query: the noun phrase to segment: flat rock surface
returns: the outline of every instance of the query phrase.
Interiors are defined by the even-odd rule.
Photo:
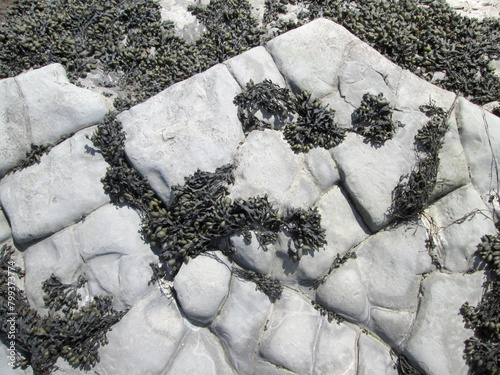
[[[0,165],[0,176],[21,159],[34,139],[53,142],[66,132],[79,131],[43,156],[39,163],[0,179],[0,242],[14,243],[19,266],[24,263],[26,296],[34,308],[46,313],[41,283],[53,274],[70,284],[85,272],[89,283],[80,290],[84,304],[95,295],[112,295],[115,309],[130,309],[107,335],[110,343],[99,348],[100,361],[92,371],[101,374],[255,374],[360,375],[396,374],[394,353],[403,354],[423,374],[465,375],[464,341],[474,333],[465,328],[459,310],[463,303],[477,304],[481,297],[483,273],[464,273],[477,264],[476,245],[484,234],[496,234],[494,210],[489,198],[498,194],[497,160],[500,155],[500,125],[498,118],[453,93],[441,89],[401,69],[339,25],[321,18],[172,86],[117,116],[126,131],[125,151],[128,162],[148,181],[158,198],[169,204],[173,187],[198,170],[213,172],[220,166],[234,163],[234,183],[227,186],[230,199],[266,196],[281,215],[293,208],[317,208],[327,243],[320,249],[306,250],[298,263],[289,259],[290,233],[281,232],[265,252],[257,239],[257,231],[233,234],[225,244],[213,243],[207,247],[208,256],[200,256],[183,263],[175,279],[150,282],[153,274],[150,264],[158,262],[158,250],[146,243],[141,233],[142,217],[132,208],[112,206],[100,183],[108,165],[87,138],[107,110],[96,95],[68,84],[58,64],[0,81],[0,152],[6,162]],[[351,116],[366,93],[383,94],[394,109],[393,118],[405,125],[397,128],[393,139],[376,145],[349,131],[344,141],[332,149],[315,148],[306,153],[294,153],[280,129],[254,130],[245,136],[233,101],[251,79],[257,84],[266,78],[296,93],[306,89],[335,111],[335,119],[342,128],[352,129]],[[395,223],[390,211],[394,186],[416,165],[415,135],[430,119],[419,109],[431,99],[450,114],[438,171],[438,180],[424,214],[405,223]],[[177,28],[189,27],[188,1],[163,1],[165,7],[179,15]],[[58,374],[82,374],[60,358]],[[280,282],[281,297],[273,301],[263,292],[280,290],[273,282]],[[4,370],[9,363],[1,359],[0,372],[18,374],[20,370]],[[41,128],[31,127],[35,118],[40,118]],[[53,110],[56,126],[48,127]],[[41,90],[29,88],[38,83]]]

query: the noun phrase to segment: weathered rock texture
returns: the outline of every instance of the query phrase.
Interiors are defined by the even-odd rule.
[[[391,348],[409,359],[423,374],[467,374],[463,341],[473,333],[465,328],[458,310],[466,300],[475,305],[481,296],[482,273],[466,274],[474,264],[475,246],[486,233],[495,234],[490,196],[498,193],[499,120],[490,113],[399,68],[334,22],[319,19],[171,87],[118,116],[126,132],[125,151],[129,161],[150,183],[157,195],[168,204],[172,187],[199,169],[212,172],[224,164],[235,163],[235,184],[228,186],[232,199],[266,195],[281,214],[291,207],[317,207],[328,243],[321,249],[305,253],[299,263],[292,263],[287,254],[288,239],[284,234],[264,252],[253,233],[250,245],[238,233],[231,238],[237,252],[226,258],[217,249],[184,263],[173,283],[147,285],[152,273],[148,263],[158,260],[141,238],[139,215],[131,209],[111,207],[99,181],[107,165],[85,137],[93,128],[83,130],[53,149],[40,163],[8,176],[0,182],[0,242],[14,240],[23,246],[27,297],[36,308],[44,310],[41,282],[53,273],[66,282],[74,282],[82,272],[90,279],[84,297],[100,294],[113,295],[116,308],[131,308],[108,335],[110,343],[100,349],[101,361],[94,370],[101,374],[396,374]],[[306,90],[336,111],[335,117],[340,126],[351,129],[351,115],[366,93],[383,93],[395,110],[393,118],[406,126],[397,128],[394,138],[376,146],[351,131],[340,145],[330,150],[318,148],[301,155],[293,152],[280,130],[253,131],[245,137],[233,101],[251,79],[256,83],[269,79],[296,92]],[[3,172],[20,159],[31,141],[53,139],[98,121],[106,111],[97,98],[81,90],[67,103],[61,104],[56,88],[69,89],[59,66],[51,66],[0,82],[2,125],[2,155],[10,155],[1,166]],[[393,189],[416,162],[415,135],[429,119],[418,108],[431,100],[450,113],[449,127],[440,156],[439,178],[424,216],[406,223],[395,223],[390,213]],[[234,270],[241,267],[279,280],[286,286],[280,299],[273,303],[252,282],[240,278]],[[63,113],[60,127],[34,126],[35,118],[48,121],[51,111]],[[38,79],[46,83],[47,97],[28,85]],[[61,360],[59,373],[80,373]],[[346,319],[339,324],[326,320],[328,311]],[[437,245],[431,254],[425,244],[431,235]],[[52,81],[41,73],[51,71]]]

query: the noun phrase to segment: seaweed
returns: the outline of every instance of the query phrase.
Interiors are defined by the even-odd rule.
[[[53,275],[43,283],[43,290],[47,293],[44,299],[49,309],[48,315],[43,316],[31,307],[24,292],[15,285],[14,273],[23,273],[10,258],[14,252],[12,246],[4,245],[0,250],[0,331],[7,335],[10,365],[24,369],[31,366],[35,374],[40,375],[49,374],[57,369],[56,362],[59,357],[63,358],[76,368],[83,370],[90,370],[100,359],[98,352],[99,347],[108,343],[106,334],[128,311],[114,311],[111,297],[94,296],[93,300],[85,306],[77,308],[76,303],[82,297],[75,291],[84,284],[85,278],[80,276],[75,284],[62,284],[60,280]],[[62,308],[62,316],[56,312]]]
[[[272,304],[273,303],[280,299],[283,291],[283,286],[280,281],[271,277],[263,275],[253,271],[240,269],[234,269],[233,272],[235,276],[244,280],[251,281],[256,284],[256,289],[267,295]]]

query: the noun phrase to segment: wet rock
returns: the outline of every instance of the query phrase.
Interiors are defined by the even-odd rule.
[[[224,65],[216,65],[210,69],[172,86],[148,100],[120,114],[117,118],[122,124],[127,136],[125,143],[125,151],[132,164],[143,176],[147,177],[154,190],[165,202],[169,202],[171,186],[184,183],[184,177],[194,173],[197,169],[214,172],[216,168],[231,162],[234,156],[239,143],[244,137],[237,115],[237,108],[233,103],[233,98],[239,93],[240,88]]]
[[[473,306],[479,302],[481,295],[481,286],[483,282],[483,273],[477,273],[470,275],[455,274],[433,273],[422,282],[422,298],[416,320],[405,348],[405,354],[412,364],[417,366],[427,374],[433,375],[444,374],[467,374],[468,368],[463,357],[465,347],[463,342],[473,335],[473,331],[465,329],[462,315],[460,315],[460,308],[466,300]]]
[[[89,128],[79,132],[74,136],[53,148],[48,155],[43,156],[40,163],[5,177],[0,183],[0,199],[5,213],[8,217],[12,228],[12,234],[15,240],[20,243],[27,243],[50,235],[74,223],[90,212],[109,202],[109,197],[105,194],[100,181],[104,175],[108,165],[99,153],[95,152],[90,141],[84,136],[92,134],[95,128]]]
[[[206,324],[212,321],[220,309],[228,294],[231,275],[230,270],[223,264],[212,258],[204,256],[198,256],[182,266],[174,281],[174,288],[182,310],[188,317],[202,324]]]
[[[223,308],[221,312],[213,322],[210,327],[220,340],[224,346],[234,367],[238,374],[254,374],[253,370],[257,348],[271,304],[268,297],[260,291],[257,291],[254,283],[246,281],[242,281],[234,277],[232,278],[230,291]]]

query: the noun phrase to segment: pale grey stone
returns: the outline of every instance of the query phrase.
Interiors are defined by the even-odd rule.
[[[499,194],[499,189],[500,179],[497,168],[497,162],[500,157],[500,118],[460,97],[457,102],[455,110],[455,114],[459,132],[469,167],[472,182],[479,192],[486,203],[491,195]]]
[[[44,144],[55,141],[63,135],[75,132],[84,128],[95,124],[101,121],[109,110],[103,96],[85,89],[77,87],[69,82],[63,66],[59,64],[51,64],[44,67],[21,74],[15,78],[23,99],[30,127],[30,142],[37,144]]]
[[[135,375],[148,374],[157,375],[164,374],[168,368],[168,364],[174,359],[181,345],[182,340],[188,330],[183,319],[178,310],[174,300],[168,298],[155,289],[151,294],[137,302],[118,323],[113,326],[111,331],[107,333],[109,344],[100,348],[99,353],[101,360],[93,369],[96,373],[105,375],[118,374],[128,374]]]
[[[298,373],[291,371],[287,369],[282,366],[276,365],[272,363],[266,361],[260,358],[258,358],[255,365],[254,374],[271,375],[289,375],[298,374]]]
[[[334,270],[317,289],[316,295],[316,299],[318,303],[328,310],[333,311],[344,316],[348,319],[354,322],[364,324],[368,322],[369,316],[369,303],[367,294],[357,265],[354,260],[349,260],[339,268]]]
[[[422,283],[422,295],[418,314],[405,348],[405,355],[413,365],[417,366],[425,373],[430,375],[451,374],[464,375],[468,373],[468,368],[463,357],[465,345],[464,341],[473,335],[473,331],[465,328],[463,317],[460,313],[460,307],[467,301],[473,306],[477,305],[481,297],[482,291],[483,273],[479,272],[471,275],[455,274],[447,274],[435,272],[428,276]]]
[[[416,308],[418,301],[418,293],[420,285],[421,274],[434,270],[431,259],[425,248],[425,242],[427,235],[425,228],[420,224],[413,225],[401,225],[395,228],[377,233],[368,238],[356,248],[357,257],[355,261],[359,269],[368,297],[372,305],[387,308],[412,311]]]
[[[11,231],[10,226],[2,210],[0,208],[0,244],[2,243],[11,237]]]
[[[313,358],[312,353],[317,331],[319,327],[319,315],[310,302],[295,292],[285,289],[282,294],[281,298],[274,304],[274,309],[260,344],[259,353],[263,359],[289,370],[299,373],[311,373],[313,366]]]
[[[357,368],[357,338],[359,334],[358,330],[345,323],[337,324],[336,322],[328,323],[324,317],[318,330],[319,334],[315,345],[314,354],[315,359],[314,364],[313,375],[355,375]]]
[[[231,257],[236,263],[245,268],[263,274],[269,274],[272,268],[272,264],[275,258],[275,253],[273,250],[273,246],[269,246],[266,252],[260,244],[255,233],[251,230],[251,242],[247,245],[244,240],[243,235],[239,234],[231,237],[231,241],[233,242],[236,252]]]
[[[93,132],[96,128],[90,128],[81,131],[52,149],[48,155],[43,156],[40,163],[5,177],[0,183],[0,198],[4,211],[9,218],[12,229],[12,235],[17,242],[24,244],[50,235],[76,222],[84,215],[109,202],[109,197],[105,194],[100,181],[105,174],[108,165],[99,153],[87,152],[88,147],[92,148],[92,142],[85,137]]]
[[[470,184],[452,192],[439,200],[425,211],[434,221],[431,228],[434,227],[434,239],[437,244],[443,265],[448,270],[454,272],[464,272],[472,268],[473,254],[477,249],[477,244],[481,241],[481,237],[486,234],[491,234],[493,235],[497,233],[494,223],[488,210],[475,188]]]
[[[300,167],[300,159],[291,149],[283,137],[282,133],[277,131],[267,129],[263,131],[252,131],[247,137],[245,142],[238,150],[235,157],[235,163],[237,167],[234,173],[235,180],[234,185],[229,186],[232,198],[240,198],[247,199],[253,196],[262,196],[267,193],[270,202],[274,203],[280,210],[289,203],[291,198],[287,193],[291,188],[295,177]]]
[[[256,352],[262,331],[271,306],[269,299],[264,293],[256,290],[256,286],[253,282],[243,281],[233,276],[231,283],[231,289],[221,312],[210,326],[212,331],[218,336],[224,346],[233,366],[240,375],[253,374]]]
[[[138,231],[141,220],[134,210],[126,207],[118,209],[108,204],[88,215],[85,220],[27,248],[24,252],[26,271],[25,281],[27,298],[39,309],[43,309],[44,305],[41,284],[53,273],[65,283],[74,283],[81,273],[86,273],[88,280],[88,290],[83,293],[84,298],[88,295],[112,295],[115,308],[122,309],[131,306],[154,287],[148,285],[152,273],[149,263],[157,262],[158,258],[143,241]]]
[[[174,85],[146,101],[120,114],[117,118],[122,124],[127,135],[125,143],[125,151],[131,163],[143,176],[147,177],[152,187],[165,203],[170,200],[170,190],[172,186],[184,183],[184,177],[193,174],[197,169],[212,172],[217,168],[232,161],[240,141],[245,140],[241,125],[237,117],[237,109],[233,102],[234,97],[240,92],[240,88],[224,65],[219,64],[202,73]]]
[[[383,339],[385,343],[394,349],[400,348],[407,338],[409,336],[410,330],[416,314],[413,312],[392,310],[374,307],[370,311],[370,323],[367,325],[370,330],[374,332]]]
[[[358,368],[357,375],[370,375],[374,374],[387,375],[397,375],[398,371],[395,367],[395,362],[392,358],[391,353],[391,348],[383,344],[381,341],[374,337],[369,335],[361,334],[358,341]]]
[[[210,257],[204,256],[199,256],[193,259],[189,259],[188,263],[183,265],[174,280],[174,288],[176,292],[177,298],[184,313],[190,318],[203,324],[207,324],[213,320],[224,302],[228,293],[231,273],[227,266]]]
[[[0,179],[10,170],[18,164],[25,158],[26,152],[30,150],[30,126],[25,103],[18,85],[14,77],[0,80]]]
[[[343,27],[325,19],[317,19],[301,27],[276,37],[266,44],[266,48],[273,58],[278,68],[293,91],[306,90],[312,92],[313,97],[321,98],[331,93],[337,85],[337,72],[343,62],[343,55],[346,48],[350,43],[362,43]]]
[[[449,128],[444,138],[444,142],[439,154],[439,164],[438,173],[436,177],[436,185],[429,198],[430,202],[460,187],[470,183],[469,172],[465,152],[462,146],[459,133],[457,127],[455,116],[451,115],[448,120]]]
[[[246,85],[251,79],[255,83],[259,83],[267,79],[280,86],[286,89],[286,84],[281,74],[275,64],[271,56],[264,47],[260,46],[254,48],[224,62],[242,89],[246,89]]]
[[[227,361],[224,351],[217,338],[206,329],[191,327],[187,334],[181,340],[178,351],[173,359],[169,364],[165,372],[166,375],[188,375],[195,374],[218,375],[237,375],[237,373]]]
[[[340,181],[340,176],[336,164],[331,155],[325,148],[314,148],[308,152],[305,156],[307,167],[321,192],[325,192]]]
[[[286,201],[290,207],[306,209],[310,207],[315,204],[320,197],[320,192],[313,179],[305,170],[303,165],[302,169],[296,174],[293,182],[290,188],[287,192],[287,197]]]

